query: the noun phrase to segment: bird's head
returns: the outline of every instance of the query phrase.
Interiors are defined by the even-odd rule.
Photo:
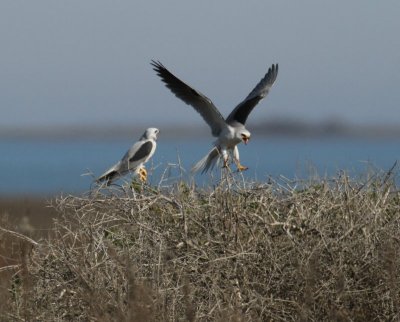
[[[247,144],[251,137],[251,133],[250,132],[246,130],[242,130],[240,133],[241,140],[242,140],[244,144]]]
[[[143,135],[142,138],[147,139],[157,140],[157,137],[159,133],[159,129],[155,128],[148,128]]]

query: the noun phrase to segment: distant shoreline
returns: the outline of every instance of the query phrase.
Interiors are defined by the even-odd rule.
[[[336,138],[396,139],[400,137],[400,125],[359,125],[342,122],[334,122],[330,121],[317,123],[309,123],[300,121],[286,120],[275,120],[272,121],[254,124],[248,127],[253,134],[269,136],[270,137],[285,137]],[[141,134],[143,130],[146,126],[140,125],[113,124],[111,125],[73,125],[51,126],[43,127],[39,126],[25,127],[4,127],[0,128],[0,140],[70,140],[79,139],[102,140],[109,140],[135,137]],[[187,138],[195,138],[210,135],[208,127],[196,125],[190,126],[175,125],[169,124],[161,129],[161,134],[163,138],[171,139],[184,137]]]

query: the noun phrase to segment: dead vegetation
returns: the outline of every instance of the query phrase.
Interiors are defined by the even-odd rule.
[[[392,173],[359,181],[352,181],[346,175],[304,183],[284,181],[263,184],[250,184],[232,177],[225,178],[211,190],[198,189],[181,182],[166,188],[141,187],[90,191],[89,195],[61,197],[53,202],[60,216],[54,223],[54,236],[35,245],[33,241],[14,236],[23,245],[20,265],[2,277],[1,320],[8,321],[245,321],[388,321],[400,319],[400,238],[400,195]]]

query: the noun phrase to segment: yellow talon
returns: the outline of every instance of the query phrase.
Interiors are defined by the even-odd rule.
[[[139,171],[139,178],[142,182],[146,182],[147,180],[147,170],[144,168],[140,168]]]
[[[237,166],[239,172],[240,171],[244,171],[248,169],[248,167],[246,166],[244,166],[239,163]]]

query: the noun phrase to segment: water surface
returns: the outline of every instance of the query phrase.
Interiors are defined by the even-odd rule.
[[[42,194],[79,193],[90,189],[93,177],[82,174],[90,172],[97,176],[121,158],[134,140],[114,140],[103,141],[81,140],[59,140],[55,141],[41,140],[0,140],[0,195],[25,194]],[[306,178],[312,172],[316,172],[323,176],[331,176],[342,170],[346,170],[354,177],[373,167],[387,171],[400,157],[400,151],[398,140],[371,140],[326,138],[322,139],[310,138],[256,137],[246,146],[240,143],[239,148],[242,163],[250,168],[243,175],[250,180],[265,181],[269,176],[276,177],[282,175],[288,178]],[[159,183],[162,175],[169,166],[179,163],[189,176],[191,166],[211,149],[210,139],[201,140],[165,139],[160,138],[157,150],[151,163],[147,168],[153,168],[149,178],[152,184]],[[197,175],[194,180],[204,185],[212,179],[207,175],[203,176]],[[179,171],[172,168],[171,176],[179,175]]]

